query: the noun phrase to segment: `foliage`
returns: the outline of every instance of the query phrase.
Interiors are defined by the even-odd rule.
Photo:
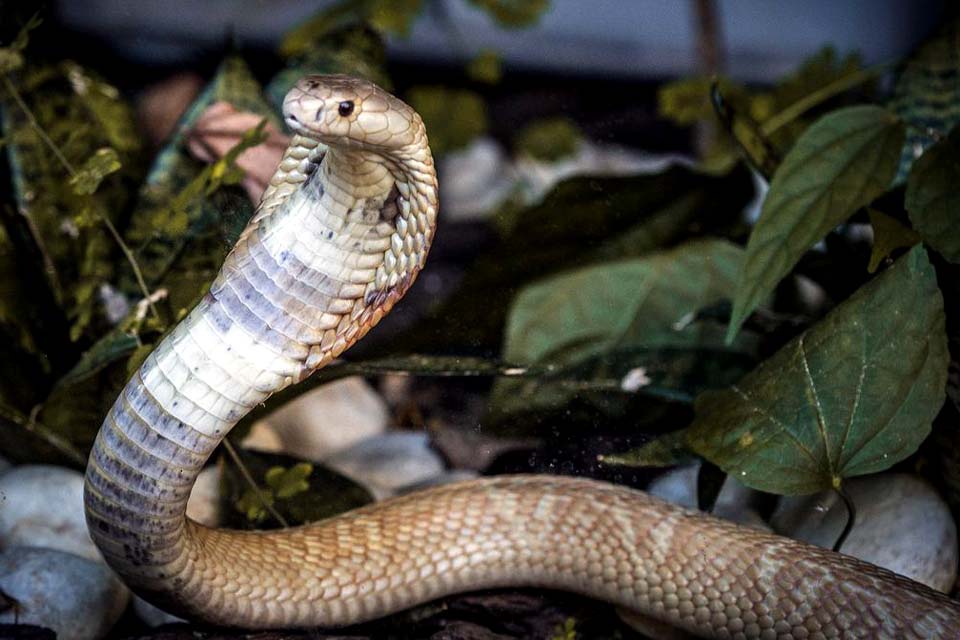
[[[696,404],[697,416],[686,439],[694,450],[750,486],[777,493],[798,494],[840,487],[844,478],[883,470],[913,453],[930,432],[930,425],[944,401],[948,360],[943,305],[933,269],[923,248],[916,247],[807,331],[794,339],[736,384],[723,391],[702,393]]]
[[[418,86],[411,89],[406,96],[408,103],[419,112],[429,132],[431,148],[438,155],[466,146],[471,140],[485,132],[488,125],[488,118],[486,106],[479,94],[465,89],[454,89],[436,86]]]
[[[749,241],[730,326],[730,337],[734,334],[744,319],[792,268],[803,254],[828,232],[885,191],[892,181],[903,137],[903,127],[896,117],[879,107],[865,105],[841,109],[824,116],[801,135],[786,157],[774,176],[759,219]]]
[[[517,150],[539,160],[553,162],[574,154],[578,149],[583,136],[576,124],[568,118],[562,117],[553,117],[531,123],[518,133],[515,143]]]
[[[467,67],[467,74],[472,80],[488,84],[497,84],[501,79],[503,74],[501,57],[495,50],[489,49],[483,49],[470,61]]]
[[[960,206],[960,127],[956,127],[947,137],[930,146],[914,164],[907,180],[906,199],[905,205],[912,224],[921,237],[947,259],[953,262],[960,262],[960,221],[957,216]]]
[[[316,521],[371,502],[372,498],[365,488],[321,465],[299,461],[288,456],[246,450],[241,453],[243,470],[224,459],[219,463],[222,470],[220,500],[225,525],[244,529],[277,527],[284,524],[271,519],[271,513],[278,514],[286,524],[296,525]],[[251,487],[243,471],[249,472],[257,487]]]

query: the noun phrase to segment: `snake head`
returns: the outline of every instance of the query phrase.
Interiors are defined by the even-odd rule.
[[[422,120],[411,107],[369,81],[343,75],[312,75],[302,78],[288,93],[283,102],[283,118],[293,132],[319,140],[327,145],[366,149],[379,152],[403,149],[420,143],[424,137]]]

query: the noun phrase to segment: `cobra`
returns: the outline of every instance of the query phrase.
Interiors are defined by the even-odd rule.
[[[251,628],[336,627],[368,620],[452,593],[496,587],[531,586],[567,590],[600,599],[699,636],[725,638],[960,638],[960,608],[954,600],[895,574],[845,556],[734,525],[667,504],[632,489],[585,479],[533,475],[489,478],[448,485],[389,500],[313,524],[271,532],[245,532],[206,528],[184,516],[193,482],[218,443],[251,408],[336,358],[375,325],[411,285],[425,262],[437,219],[437,179],[423,121],[408,105],[367,81],[341,76],[310,76],[300,81],[284,100],[283,115],[294,135],[258,209],[203,299],[151,353],[118,397],[96,437],[86,473],[85,502],[89,531],[106,560],[137,593],[170,610],[206,622]]]

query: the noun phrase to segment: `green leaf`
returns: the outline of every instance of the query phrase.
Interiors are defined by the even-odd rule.
[[[890,104],[891,109],[907,123],[907,135],[902,150],[896,180],[898,184],[906,179],[915,160],[920,157],[926,149],[960,123],[960,18],[955,18],[944,24],[935,35],[925,42],[911,55],[896,82]]]
[[[289,498],[299,493],[309,490],[310,486],[308,480],[313,471],[313,465],[309,463],[298,463],[288,469],[280,466],[269,468],[265,475],[265,481],[277,498]]]
[[[722,240],[699,240],[647,257],[591,266],[534,283],[523,289],[514,300],[508,317],[503,354],[507,361],[521,363],[549,362],[567,364],[619,346],[643,346],[647,347],[686,346],[699,343],[699,334],[678,327],[700,309],[726,299],[732,294],[742,255],[741,249]]]
[[[746,256],[740,277],[727,339],[732,339],[745,319],[791,270],[803,254],[835,227],[886,190],[895,174],[898,154],[903,138],[903,126],[896,117],[879,107],[865,105],[841,109],[824,116],[805,131],[784,159],[773,179],[759,218],[747,245]]]
[[[960,127],[956,127],[946,138],[934,144],[915,162],[907,180],[905,204],[911,223],[925,241],[948,260],[955,263],[960,262]]]
[[[95,193],[105,177],[119,170],[122,166],[116,151],[109,147],[103,147],[94,152],[69,180],[74,192],[79,195],[89,195]]]
[[[868,269],[868,273],[874,273],[884,259],[888,257],[896,250],[911,247],[921,241],[920,235],[913,230],[905,226],[894,218],[873,208],[867,208],[874,235],[873,244]]]
[[[788,344],[728,390],[704,393],[696,402],[696,418],[689,428],[688,443],[695,451],[751,487],[782,494],[802,494],[839,486],[844,478],[881,471],[912,454],[929,434],[932,422],[944,401],[948,361],[943,303],[934,272],[923,247],[916,247],[826,316],[822,321]]]
[[[384,33],[405,37],[409,36],[414,21],[421,13],[423,6],[423,0],[374,0],[367,18],[371,26]]]
[[[540,120],[527,125],[517,136],[515,145],[518,151],[525,153],[537,159],[549,162],[555,162],[573,154],[578,150],[583,137],[579,128],[571,119],[564,117],[555,117]]]
[[[646,385],[631,384],[630,375],[641,375],[646,383],[676,380],[684,375],[678,371],[647,372],[647,367],[658,361],[653,352],[669,350],[724,348],[718,323],[696,321],[696,311],[731,297],[743,253],[738,247],[721,240],[703,239],[646,257],[589,266],[525,286],[513,301],[507,321],[503,354],[511,362],[568,369],[590,363],[592,371],[580,369],[578,377],[618,375],[617,389],[631,393]],[[558,408],[582,389],[547,378],[540,380],[497,380],[490,400],[495,414],[505,415],[540,408]],[[664,360],[675,364],[683,361],[679,352]]]
[[[642,446],[621,454],[605,455],[598,460],[604,464],[634,467],[667,467],[685,463],[692,461],[696,458],[690,453],[686,443],[687,434],[685,428],[656,437]]]
[[[480,95],[472,91],[461,89],[453,89],[437,85],[412,87],[407,94],[407,101],[421,116],[426,126],[433,151],[437,155],[441,155],[449,151],[464,147],[488,129],[488,119],[486,105]]]
[[[320,465],[310,464],[289,456],[241,449],[240,454],[252,477],[258,480],[260,492],[277,512],[293,526],[323,519],[370,503],[373,499],[367,490],[351,480]],[[267,518],[262,502],[235,466],[224,459],[220,496],[225,526],[246,529],[275,527],[279,524]]]
[[[469,0],[471,4],[485,11],[498,23],[503,27],[510,28],[523,28],[532,26],[536,24],[549,7],[549,0]]]
[[[502,61],[498,51],[491,49],[482,49],[469,63],[467,67],[467,74],[473,81],[489,84],[495,84],[499,83],[502,77]]]

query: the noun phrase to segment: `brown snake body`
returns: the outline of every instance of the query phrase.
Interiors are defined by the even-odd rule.
[[[500,586],[540,586],[568,590],[605,600],[706,638],[960,638],[960,607],[955,601],[909,580],[848,557],[683,510],[633,490],[584,479],[540,476],[502,477],[460,483],[390,500],[311,525],[266,533],[209,529],[185,518],[186,501],[199,471],[229,429],[255,405],[331,361],[366,333],[406,291],[422,267],[433,235],[437,209],[437,183],[423,122],[409,106],[367,82],[339,76],[314,76],[303,79],[286,97],[283,114],[295,134],[259,207],[204,299],[153,351],[119,396],[99,432],[87,467],[85,499],[89,531],[108,562],[136,592],[174,611],[210,622],[251,628],[341,626],[373,618],[451,593]]]

